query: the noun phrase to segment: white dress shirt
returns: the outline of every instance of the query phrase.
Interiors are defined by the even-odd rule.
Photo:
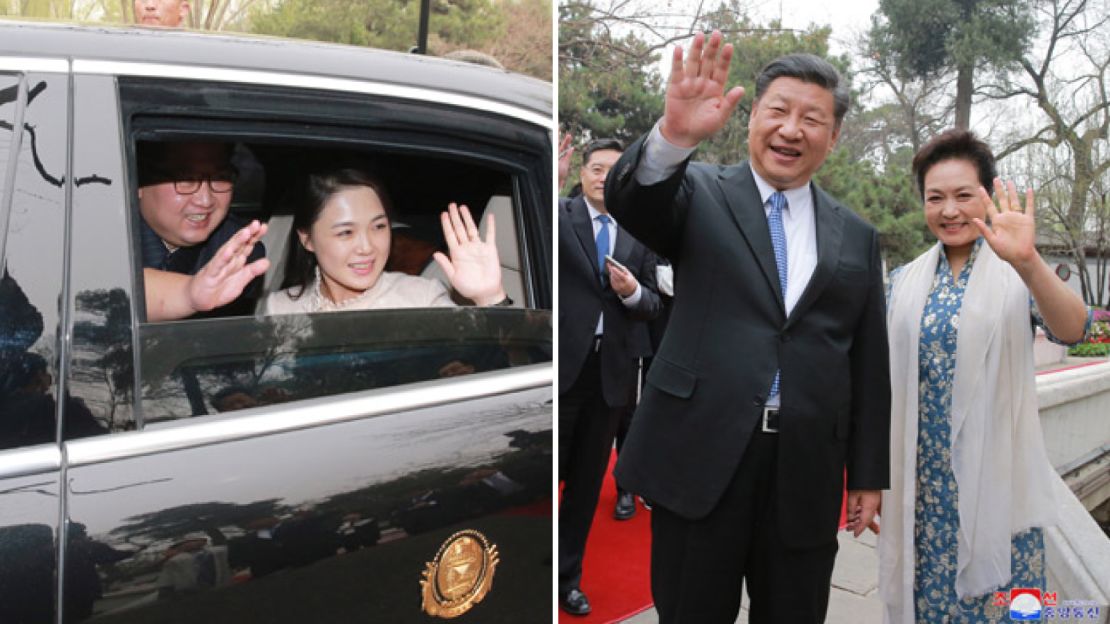
[[[817,247],[815,217],[811,186],[808,180],[804,185],[791,189],[782,190],[787,200],[787,208],[783,210],[782,217],[787,244],[787,288],[784,298],[785,310],[788,317],[800,298],[816,267],[817,261]],[[645,186],[660,182],[671,176],[696,148],[685,148],[674,145],[665,139],[661,133],[657,122],[645,142],[641,161],[635,173],[637,182]],[[771,210],[770,197],[776,190],[753,169],[752,173],[763,204],[765,215]],[[778,407],[780,395],[766,404],[771,407]]]

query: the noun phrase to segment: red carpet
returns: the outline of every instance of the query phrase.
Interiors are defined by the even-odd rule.
[[[593,611],[587,616],[571,616],[559,610],[559,624],[604,624],[621,621],[652,606],[649,577],[650,567],[650,513],[637,502],[637,513],[632,519],[624,521],[613,520],[612,514],[616,499],[615,484],[611,473],[616,454],[611,457],[586,548],[581,589],[589,598]]]
[[[650,589],[650,512],[637,502],[637,513],[632,519],[624,521],[613,520],[612,514],[616,499],[615,483],[612,477],[612,469],[616,456],[615,451],[611,456],[587,545],[581,587],[590,600],[592,611],[588,616],[571,616],[559,610],[559,624],[608,624],[622,621],[653,606]],[[845,512],[842,506],[841,528],[845,521]]]

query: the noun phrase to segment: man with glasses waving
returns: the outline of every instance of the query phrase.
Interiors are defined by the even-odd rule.
[[[141,237],[148,321],[172,320],[194,316],[251,314],[260,286],[259,278],[268,268],[264,247],[259,241],[267,227],[256,220],[248,224],[228,213],[236,175],[229,144],[200,142],[175,143],[144,143],[139,146]]]

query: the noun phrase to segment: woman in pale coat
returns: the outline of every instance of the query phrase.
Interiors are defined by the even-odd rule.
[[[445,286],[439,280],[384,270],[391,248],[391,236],[389,199],[381,183],[357,168],[340,168],[335,170],[308,176],[304,194],[294,213],[291,269],[287,274],[283,290],[272,293],[267,297],[265,308],[268,314],[308,313],[326,311],[455,306]],[[501,267],[495,243],[493,215],[488,216],[486,241],[482,239],[467,207],[452,203],[440,217],[449,254],[435,252],[434,258],[458,294],[480,306],[512,305],[502,285]]]
[[[968,131],[950,130],[933,139],[915,155],[913,167],[928,226],[939,242],[909,264],[892,272],[888,313],[892,386],[891,485],[881,501],[880,590],[888,623],[989,622],[1009,621],[1008,606],[994,605],[994,592],[1014,587],[1045,587],[1043,527],[1054,524],[1050,466],[1044,447],[1037,411],[1033,356],[1033,324],[1042,325],[1054,342],[1080,342],[1090,327],[1090,313],[1080,298],[1057,277],[1036,251],[1033,191],[1026,191],[1023,209],[1014,185],[995,178],[995,160],[988,146]],[[985,189],[994,186],[997,206]]]

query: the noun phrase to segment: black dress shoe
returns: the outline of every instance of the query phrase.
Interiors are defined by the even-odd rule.
[[[634,496],[628,492],[623,492],[618,494],[613,516],[617,520],[627,520],[635,516],[636,508]]]
[[[583,616],[591,613],[591,607],[585,594],[575,587],[560,598],[560,608],[564,611],[572,615]]]

